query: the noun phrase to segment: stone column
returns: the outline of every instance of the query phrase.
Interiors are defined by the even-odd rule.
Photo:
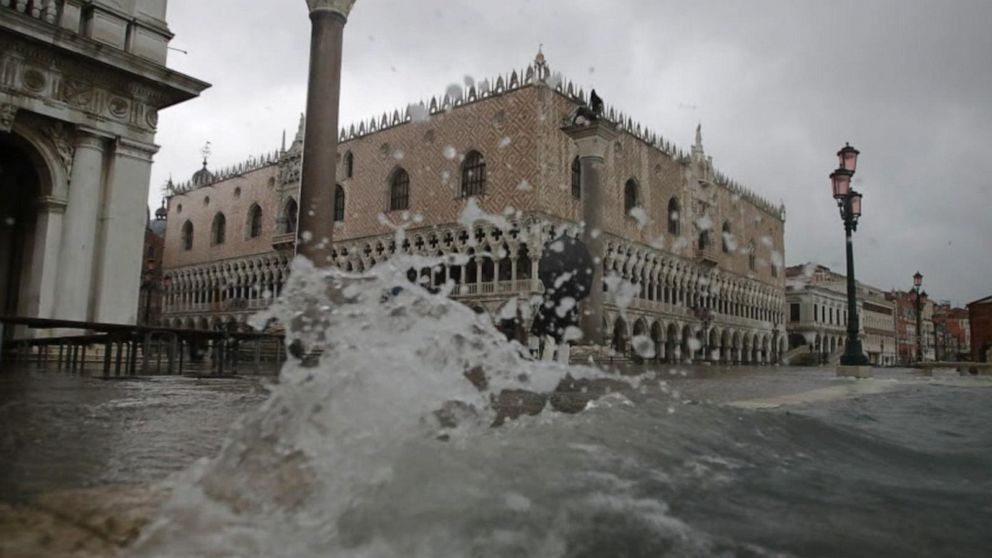
[[[67,205],[64,200],[52,198],[43,198],[40,204],[35,223],[35,230],[33,238],[29,285],[27,293],[27,315],[42,318],[52,318],[55,308],[56,284],[61,271],[64,275],[66,269],[60,269],[60,263],[63,222],[63,215]]]
[[[604,250],[603,245],[603,189],[601,175],[607,152],[618,134],[611,123],[603,120],[596,120],[591,122],[569,126],[561,130],[576,143],[581,166],[581,187],[582,215],[584,226],[582,239],[593,259],[593,280],[590,295],[583,301],[580,325],[584,337],[578,344],[597,346],[605,344],[603,325],[604,308],[603,275]]]
[[[105,138],[81,129],[77,134],[68,193],[68,202],[64,217],[61,247],[61,272],[57,278],[56,305],[53,316],[58,319],[81,321],[90,321],[93,317],[91,309],[98,224],[104,177]]]
[[[334,224],[338,128],[343,40],[344,28],[355,0],[306,0],[311,20],[310,64],[299,210],[297,251],[319,267],[330,266]]]
[[[117,141],[109,168],[103,204],[101,209],[97,248],[97,268],[95,273],[93,320],[101,323],[136,324],[140,287],[144,234],[146,229],[148,188],[150,180],[152,157],[158,148],[154,145],[135,142],[121,138]]]

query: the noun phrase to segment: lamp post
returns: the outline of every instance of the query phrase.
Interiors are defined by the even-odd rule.
[[[913,275],[913,290],[916,315],[917,337],[917,362],[923,362],[923,346],[922,339],[923,335],[922,328],[922,305],[926,303],[927,295],[926,291],[921,291],[923,279],[923,275],[918,271]]]
[[[851,188],[851,179],[855,173],[859,151],[848,144],[837,153],[840,165],[830,176],[834,198],[837,202],[845,228],[846,238],[848,322],[847,329],[847,342],[841,360],[841,366],[867,366],[869,362],[864,354],[859,334],[859,320],[856,303],[856,287],[852,233],[856,231],[862,208],[862,195]]]

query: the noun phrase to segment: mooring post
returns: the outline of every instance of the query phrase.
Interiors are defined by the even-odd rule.
[[[108,334],[108,339],[105,341],[104,346],[103,374],[103,378],[108,378],[110,374],[111,363],[112,347],[112,342]]]
[[[114,376],[118,378],[121,374],[121,372],[123,353],[123,345],[120,340],[116,340],[114,344],[116,345],[116,352],[115,363]]]
[[[184,346],[185,344],[185,339],[179,338],[179,346],[178,355],[179,359],[178,366],[178,374],[183,375],[184,354],[185,350]]]
[[[150,350],[149,352],[152,332],[147,332],[144,336],[142,351],[142,375],[148,376],[148,374],[150,363]]]

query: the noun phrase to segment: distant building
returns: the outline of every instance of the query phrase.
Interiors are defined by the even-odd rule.
[[[806,345],[816,356],[814,362],[835,362],[839,360],[847,340],[848,314],[846,276],[835,272],[822,265],[807,264],[787,267],[786,272],[786,299],[788,310],[787,326],[790,350]],[[881,290],[858,282],[857,289],[857,308],[860,319],[859,331],[864,351],[871,364],[878,366],[888,366],[896,364],[896,341],[894,315],[894,308]]]
[[[543,288],[538,278],[540,257],[546,245],[562,234],[574,234],[581,219],[581,172],[575,143],[560,130],[564,122],[589,95],[550,71],[542,54],[527,69],[469,86],[462,96],[447,96],[390,113],[341,131],[334,214],[323,216],[336,222],[332,263],[348,271],[364,271],[400,253],[433,256],[462,254],[468,262],[411,271],[413,278],[437,287],[451,283],[451,296],[493,316],[511,299],[528,305]],[[637,295],[625,311],[606,305],[606,342],[622,353],[629,353],[634,335],[653,340],[658,357],[669,361],[773,362],[785,345],[782,259],[785,211],[717,172],[704,150],[699,130],[691,150],[683,150],[609,107],[603,117],[616,124],[619,134],[608,150],[602,168],[604,270],[637,285]],[[226,170],[210,171],[205,164],[188,183],[169,185],[165,264],[165,321],[172,326],[203,328],[243,322],[283,289],[296,238],[303,128],[291,145]],[[506,228],[489,222],[463,223],[459,218],[470,203],[508,220]],[[405,241],[396,242],[395,227],[406,226]]]
[[[918,352],[922,347],[922,361],[931,362],[936,360],[935,333],[933,318],[934,312],[934,302],[928,298],[921,304],[919,324],[922,325],[922,338],[917,335],[918,324],[915,293],[911,291],[900,291],[894,290],[886,294],[886,298],[894,304],[896,316],[896,328],[898,347],[898,359],[900,364],[907,365],[919,361]]]
[[[149,220],[145,233],[144,248],[144,258],[142,264],[141,284],[137,317],[139,325],[153,326],[161,324],[162,308],[162,260],[164,253],[167,211],[164,206],[156,210],[154,220]]]
[[[969,323],[971,335],[972,360],[983,362],[992,362],[992,295],[971,303],[967,305],[969,317]]]
[[[935,358],[939,361],[961,361],[971,359],[971,333],[967,309],[953,308],[949,303],[935,304],[933,320],[934,324],[935,348]]]
[[[135,324],[140,284],[139,274],[152,158],[158,149],[154,142],[160,110],[196,97],[208,84],[166,68],[167,47],[173,36],[166,22],[166,0],[0,0],[0,300],[0,314],[30,317]]]

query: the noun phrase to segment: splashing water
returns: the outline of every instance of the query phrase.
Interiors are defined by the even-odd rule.
[[[440,294],[432,294],[407,281],[405,271],[439,264],[431,258],[400,257],[363,275],[313,269],[307,260],[296,259],[287,288],[271,309],[255,318],[258,324],[274,318],[287,325],[287,338],[298,342],[317,362],[312,367],[291,359],[282,371],[280,384],[260,412],[244,419],[217,458],[193,468],[176,486],[174,497],[161,518],[140,541],[136,550],[138,556],[316,555],[403,556],[469,555],[470,545],[453,527],[431,517],[445,508],[478,505],[524,513],[530,506],[508,488],[504,504],[494,505],[446,483],[446,476],[433,475],[440,454],[462,454],[481,437],[497,453],[501,437],[488,428],[497,416],[493,396],[506,389],[551,393],[567,373],[574,379],[594,378],[598,370],[531,360],[520,345],[507,343],[488,318]],[[382,518],[367,515],[383,505],[376,513],[421,515],[417,522],[420,551],[410,552],[411,531],[394,538],[380,532]],[[413,482],[438,489],[423,501],[407,502],[401,492]],[[514,544],[516,534],[492,532],[492,545]],[[380,498],[387,493],[408,509],[395,509]],[[560,555],[556,541],[549,538],[546,555]],[[450,466],[459,469],[467,464],[456,456]],[[603,500],[606,508],[621,504]],[[447,443],[437,440],[442,431]]]
[[[762,413],[705,404],[687,405],[682,392],[652,376],[634,384],[591,368],[531,360],[519,344],[506,342],[486,316],[407,281],[406,270],[437,266],[436,259],[400,256],[361,275],[316,270],[299,259],[281,298],[256,320],[279,319],[315,362],[288,362],[268,403],[240,422],[216,459],[201,462],[173,482],[173,497],[129,554],[137,557],[318,556],[373,557],[424,557],[775,556],[782,552],[805,556],[871,555],[876,556],[982,555],[992,468],[986,426],[991,418],[987,395],[979,390],[908,384],[899,391],[786,413]],[[493,401],[506,390],[549,393],[565,380],[582,392],[597,382],[616,382],[622,391],[589,403],[577,416],[546,411],[490,428],[500,409]],[[650,355],[649,339],[637,338],[638,350]]]

